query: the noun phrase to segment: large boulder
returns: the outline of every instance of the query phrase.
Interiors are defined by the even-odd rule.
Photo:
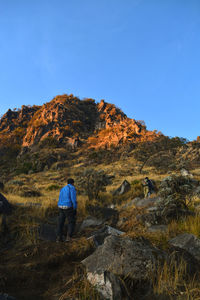
[[[172,246],[185,250],[195,257],[195,258],[200,264],[200,239],[198,239],[195,235],[187,233],[183,233],[170,240],[169,243]]]
[[[106,238],[103,245],[99,246],[94,253],[82,261],[83,265],[85,265],[88,279],[106,299],[120,299],[119,294],[122,295],[122,289],[120,294],[119,292],[120,288],[118,279],[117,290],[116,289],[116,282],[118,278],[129,279],[134,287],[132,298],[135,299],[134,293],[138,293],[138,289],[143,296],[149,291],[151,284],[150,277],[157,265],[163,261],[165,254],[156,248],[147,240],[142,237],[136,238],[133,241],[129,238],[123,238],[117,235],[111,235]],[[113,274],[114,280],[110,280],[107,284],[107,272]],[[119,298],[115,297],[116,292],[117,293]],[[145,287],[149,287],[146,290]]]
[[[131,187],[130,183],[126,180],[124,180],[122,184],[121,184],[119,188],[116,189],[113,193],[114,197],[116,195],[122,195],[129,191],[131,188]]]

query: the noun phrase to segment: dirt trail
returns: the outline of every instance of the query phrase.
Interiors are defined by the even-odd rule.
[[[82,259],[87,256],[86,252],[81,253],[80,249],[81,239],[78,240],[71,243],[42,242],[37,245],[33,245],[26,247],[15,247],[14,245],[8,249],[1,250],[0,261],[0,291],[15,297],[18,300],[33,300],[48,299],[53,300],[58,299],[62,292],[65,283],[69,280]]]

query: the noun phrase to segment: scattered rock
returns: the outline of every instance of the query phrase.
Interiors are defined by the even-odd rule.
[[[180,172],[182,176],[186,176],[187,178],[187,176],[191,178],[193,178],[193,175],[187,170],[183,168],[183,170],[182,168]]]
[[[113,195],[122,195],[129,191],[131,188],[131,187],[130,183],[126,180],[124,180],[122,184],[121,184],[119,188],[116,189],[113,193]]]
[[[153,225],[149,227],[148,226],[148,231],[151,232],[161,232],[165,233],[166,232],[168,227],[166,226],[168,225]]]
[[[132,200],[134,205],[137,207],[141,207],[154,206],[158,204],[161,200],[161,198],[159,197],[154,197],[152,198],[143,198],[145,199],[136,198]]]
[[[177,236],[169,241],[169,244],[175,247],[186,250],[188,252],[195,257],[198,262],[200,263],[200,239],[198,239],[195,235],[187,233],[185,233]]]
[[[136,217],[138,221],[139,221],[145,225],[147,227],[155,226],[156,225],[163,224],[163,220],[162,219],[159,210],[158,212],[156,207],[156,210],[153,212],[147,213],[140,215],[139,215]]]
[[[88,204],[86,208],[89,214],[100,220],[102,220],[103,223],[106,223],[112,226],[114,226],[117,224],[119,216],[119,214],[117,210],[110,208],[97,206],[89,205]]]
[[[108,225],[105,226],[97,231],[93,233],[93,235],[88,239],[93,239],[95,246],[97,247],[103,244],[106,237],[110,235],[119,235],[117,236],[124,234],[124,232],[118,230],[110,226],[106,226]]]
[[[80,231],[82,231],[86,228],[88,227],[92,227],[99,226],[103,224],[103,220],[95,218],[96,217],[88,216],[82,223],[80,227]]]
[[[121,206],[123,207],[120,208],[124,209],[128,208],[132,206],[136,206],[137,202],[138,202],[142,199],[139,197],[137,197],[132,200]]]

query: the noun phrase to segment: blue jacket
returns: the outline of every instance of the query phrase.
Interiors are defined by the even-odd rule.
[[[60,193],[59,197],[58,206],[62,206],[73,207],[73,209],[75,209],[77,208],[76,191],[75,187],[73,185],[69,184],[68,184],[60,190]]]

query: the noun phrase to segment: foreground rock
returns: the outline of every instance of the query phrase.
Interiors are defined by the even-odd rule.
[[[152,246],[150,242],[142,237],[132,240],[129,238],[122,238],[115,235],[111,235],[105,239],[104,244],[98,247],[93,254],[82,261],[82,262],[86,267],[88,280],[95,286],[105,299],[122,299],[124,293],[122,287],[121,287],[119,278],[129,278],[131,281],[134,288],[132,297],[134,298],[136,293],[141,293],[141,298],[150,291],[150,279],[149,274],[152,274],[154,269],[157,265],[159,263],[163,261],[164,256],[163,252]]]
[[[185,250],[195,257],[195,258],[200,264],[200,239],[198,239],[195,235],[187,233],[183,233],[185,234],[181,234],[170,240],[169,243],[172,246],[177,247]]]
[[[125,233],[121,231],[114,228],[110,226],[107,225],[93,233],[93,235],[88,239],[93,239],[93,241],[96,247],[97,247],[103,244],[106,237],[110,235],[114,235],[119,236]]]
[[[116,189],[113,193],[113,195],[122,195],[129,191],[131,188],[131,187],[130,183],[126,180],[124,180],[122,184],[121,184],[119,188]]]

